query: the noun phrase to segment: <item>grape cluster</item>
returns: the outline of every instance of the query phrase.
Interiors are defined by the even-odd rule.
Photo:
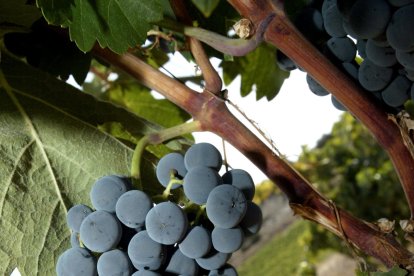
[[[256,234],[260,229],[262,221],[262,214],[259,206],[252,202],[255,191],[255,187],[251,176],[244,170],[232,169],[220,176],[219,171],[222,166],[222,158],[219,152],[212,144],[200,143],[190,147],[184,156],[179,153],[170,153],[161,158],[156,168],[158,182],[166,188],[163,194],[150,196],[144,191],[133,189],[128,178],[114,175],[104,176],[95,182],[90,192],[90,197],[93,208],[80,204],[70,208],[67,215],[67,224],[72,231],[71,242],[72,248],[68,249],[58,258],[56,269],[58,275],[194,275],[237,275],[237,270],[227,263],[232,253],[241,248],[245,236]],[[176,202],[167,200],[170,190],[181,189],[183,196]],[[154,204],[155,199],[164,198],[164,199]]]
[[[296,26],[306,37],[338,67],[358,83],[367,93],[371,93],[391,112],[396,113],[404,108],[404,104],[409,100],[414,100],[414,34],[409,28],[414,25],[414,0],[318,0],[312,2],[298,14],[294,22]],[[296,65],[282,53],[278,51],[277,58],[280,69],[289,71],[295,69]],[[311,91],[318,96],[324,96],[330,94],[311,77],[307,75],[307,82]],[[341,110],[346,110],[340,102],[332,96],[333,105]]]

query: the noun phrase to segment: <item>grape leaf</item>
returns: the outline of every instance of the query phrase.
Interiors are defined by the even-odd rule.
[[[47,21],[51,24],[56,25],[63,25],[72,19],[72,11],[74,3],[74,0],[37,0],[37,5],[41,8],[43,15]]]
[[[94,181],[103,175],[114,174],[128,175],[132,150],[116,139],[98,129],[97,125],[112,120],[122,123],[129,131],[143,134],[158,128],[152,124],[108,103],[98,101],[91,96],[68,86],[48,75],[11,58],[2,52],[2,61],[0,65],[0,164],[0,201],[0,275],[9,275],[16,266],[23,275],[55,275],[55,263],[59,255],[69,247],[69,231],[66,225],[66,212],[69,207],[79,203],[90,204],[89,191]],[[155,185],[154,167],[155,161],[151,155],[145,154],[143,182],[150,189],[154,190],[161,185]]]
[[[101,47],[108,47],[113,51],[120,54],[125,52],[129,48],[144,43],[147,32],[151,27],[150,23],[158,21],[163,18],[163,2],[160,0],[139,0],[141,1],[129,0],[120,1],[112,0],[93,1],[79,0],[74,0],[74,5],[72,6],[72,20],[67,22],[65,26],[69,27],[70,38],[75,41],[77,45],[81,50],[86,52],[91,50],[97,39]]]
[[[41,17],[41,13],[39,9],[32,5],[26,5],[27,0],[0,0],[0,23],[6,23],[4,22],[10,23],[28,28],[35,21]]]
[[[221,0],[192,0],[192,2],[206,18],[209,17],[218,5],[220,1]]]
[[[130,111],[150,121],[165,127],[171,127],[183,123],[191,118],[190,115],[169,101],[164,99],[155,99],[147,88],[135,85],[124,87],[117,86],[107,91],[107,95],[110,100],[125,107]]]
[[[285,79],[289,77],[289,72],[284,71],[279,69],[276,63],[276,50],[272,47],[268,45],[262,45],[254,51],[243,57],[235,57],[233,61],[223,61],[220,66],[223,67],[224,77],[224,81],[226,85],[230,84],[238,75],[241,75],[241,95],[244,96],[248,95],[254,89],[256,93],[257,101],[265,96],[268,100],[272,100],[278,93]]]

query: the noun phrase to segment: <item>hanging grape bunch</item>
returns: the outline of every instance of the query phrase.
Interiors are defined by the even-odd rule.
[[[219,152],[212,144],[200,143],[190,147],[184,156],[178,153],[170,153],[161,158],[156,169],[157,180],[165,187],[165,193],[151,197],[144,191],[132,189],[129,179],[114,175],[105,176],[97,180],[91,189],[90,196],[93,208],[80,204],[69,209],[67,216],[67,223],[72,233],[71,240],[72,247],[64,252],[57,261],[56,270],[58,275],[218,275],[237,275],[236,269],[227,263],[232,253],[241,248],[244,237],[258,233],[262,222],[262,214],[260,208],[252,201],[255,189],[252,178],[245,170],[233,169],[220,176],[219,171],[222,166],[222,158]],[[170,190],[182,189],[184,196],[179,202],[168,201]]]
[[[315,1],[301,11],[295,20],[296,27],[322,52],[339,68],[360,84],[367,93],[372,93],[378,100],[382,102],[389,112],[396,113],[402,110],[409,99],[414,100],[414,34],[410,29],[414,24],[414,0],[325,0],[323,1]],[[318,96],[323,96],[331,94],[307,74],[307,82],[311,91]],[[277,58],[280,69],[291,71],[296,68],[295,64],[280,52],[278,52]],[[340,102],[331,95],[333,105],[340,110],[346,110]]]

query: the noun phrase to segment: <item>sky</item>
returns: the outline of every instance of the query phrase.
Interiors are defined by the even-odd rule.
[[[321,97],[315,95],[310,91],[306,82],[306,73],[295,69],[284,83],[278,95],[271,101],[264,99],[256,101],[256,96],[254,92],[245,97],[240,97],[240,78],[235,79],[227,88],[229,93],[229,99],[238,106],[252,120],[257,123],[263,132],[272,139],[278,150],[290,160],[293,161],[297,159],[300,154],[303,145],[314,146],[319,138],[324,134],[330,133],[332,126],[343,112],[338,110],[332,105],[330,96]],[[235,149],[230,144],[226,143],[226,153],[229,164],[234,168],[243,169],[249,172],[252,176],[255,183],[259,183],[267,178],[263,173],[254,166],[251,162]],[[183,59],[179,54],[175,54],[172,58],[172,62],[168,63],[165,67],[176,76],[187,76],[195,71],[194,64],[190,64]],[[222,139],[214,134],[206,132],[193,133],[197,142],[208,142],[213,144],[223,153]],[[217,60],[212,60],[213,65],[221,72]],[[237,111],[232,109],[233,113],[237,115]],[[199,86],[194,88],[200,90]]]

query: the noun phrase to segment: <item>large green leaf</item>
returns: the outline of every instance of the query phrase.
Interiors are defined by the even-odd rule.
[[[113,51],[117,53],[123,53],[129,48],[141,44],[145,41],[147,32],[151,27],[151,22],[155,22],[163,19],[164,4],[164,0],[125,0],[121,1],[113,0],[103,0],[99,1],[85,0],[74,0],[72,5],[65,3],[66,6],[58,5],[63,8],[58,12],[64,12],[70,20],[59,23],[69,27],[70,38],[74,40],[80,49],[85,52],[90,50],[97,40],[102,47],[108,47]],[[37,1],[45,15],[50,14],[54,14],[53,8],[50,1]],[[50,16],[46,16],[50,23],[57,23]],[[60,20],[65,17],[58,13]]]
[[[9,275],[12,269],[18,267],[22,275],[55,275],[54,267],[58,257],[69,245],[69,232],[65,220],[67,209],[74,204],[82,203],[89,204],[89,190],[96,179],[106,174],[118,174],[127,175],[130,169],[131,149],[111,136],[99,130],[96,126],[109,121],[120,122],[128,131],[143,134],[155,130],[156,126],[108,103],[98,101],[91,96],[74,89],[46,74],[13,59],[2,53],[1,71],[7,81],[2,80],[0,88],[0,234],[0,275]],[[154,163],[150,155],[145,155],[143,182],[150,189],[156,189],[154,182]]]
[[[246,96],[254,90],[256,94],[257,101],[265,96],[268,100],[272,100],[278,93],[285,79],[289,77],[289,73],[279,69],[276,63],[276,50],[272,47],[268,45],[262,45],[254,51],[243,57],[235,57],[233,61],[225,61],[220,65],[223,67],[225,84],[229,84],[239,75],[241,75],[241,95]]]
[[[67,21],[72,19],[72,12],[74,1],[72,0],[36,0],[37,4],[42,10],[43,15],[47,21],[51,24],[58,25],[62,25],[68,22]]]
[[[26,5],[27,0],[0,0],[0,23],[5,23],[5,22],[25,27],[27,28],[31,26],[32,23],[41,17],[41,14],[38,8],[32,5]]]

